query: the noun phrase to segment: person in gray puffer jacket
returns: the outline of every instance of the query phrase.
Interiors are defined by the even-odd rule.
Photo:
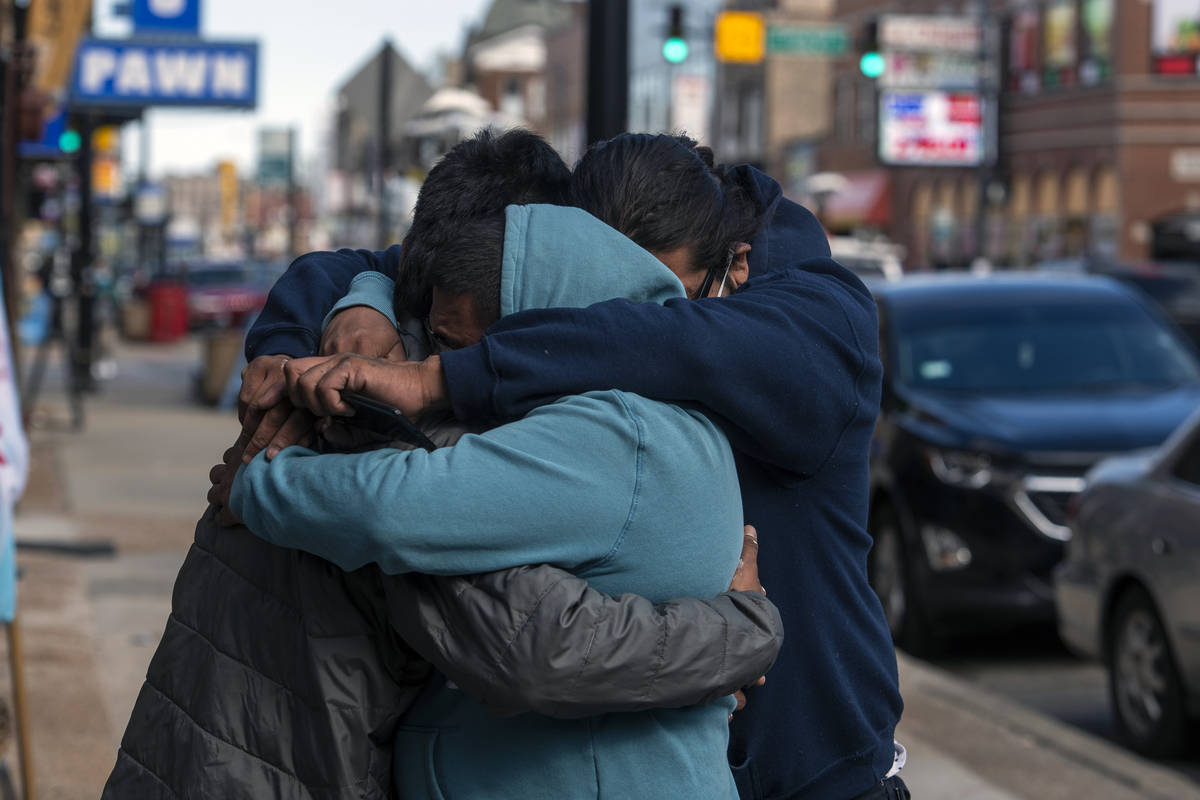
[[[385,576],[372,565],[348,574],[315,556],[266,544],[243,527],[221,528],[214,506],[198,522],[195,541],[176,580],[170,617],[137,699],[103,796],[107,800],[174,798],[390,798],[392,737],[402,715],[434,667],[497,713],[533,712],[566,718],[709,702],[751,683],[770,668],[783,638],[777,610],[758,591],[730,592],[708,601],[685,599],[655,606],[639,596],[606,597],[568,573],[543,565],[465,577]],[[410,359],[423,357],[410,321],[405,339]],[[431,431],[444,444],[455,434]]]

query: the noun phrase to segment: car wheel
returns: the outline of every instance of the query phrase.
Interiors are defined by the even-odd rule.
[[[929,628],[913,576],[914,570],[907,553],[899,522],[894,511],[884,506],[872,514],[870,528],[874,542],[868,560],[870,582],[880,600],[894,642],[912,655],[921,656],[933,654],[937,649],[937,640]]]
[[[1184,701],[1181,684],[1164,628],[1150,598],[1144,590],[1138,588],[1126,591],[1117,604],[1108,633],[1110,701],[1118,734],[1123,741],[1138,752],[1154,757],[1177,756],[1185,746],[1187,721],[1183,711]]]

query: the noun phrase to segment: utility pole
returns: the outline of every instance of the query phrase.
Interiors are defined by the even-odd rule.
[[[299,195],[296,171],[297,132],[294,127],[288,130],[288,159],[287,196],[288,218],[287,238],[288,256],[289,261],[297,257],[298,253],[298,221],[299,216],[298,199]]]
[[[380,55],[380,88],[378,100],[377,153],[376,188],[377,210],[377,240],[379,250],[386,249],[390,243],[390,225],[387,189],[387,175],[392,163],[390,146],[392,133],[391,129],[394,74],[393,59],[393,50],[391,39],[386,39]]]
[[[624,133],[627,127],[629,66],[629,0],[590,0],[588,10],[587,88],[586,136],[588,144]]]

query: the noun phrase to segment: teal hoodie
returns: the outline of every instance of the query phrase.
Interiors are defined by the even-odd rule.
[[[389,572],[456,574],[491,571],[529,563],[551,563],[586,578],[595,589],[612,594],[635,592],[658,602],[681,596],[708,597],[726,590],[740,553],[742,513],[733,457],[724,435],[704,415],[616,390],[564,398],[513,422],[434,452],[386,450],[354,455],[319,455],[303,448],[287,448],[269,463],[261,455],[239,472],[230,505],[256,535],[278,544],[307,550],[351,570],[373,561]],[[737,796],[726,760],[728,700],[705,707],[608,715],[580,720],[556,720],[532,714],[497,719],[452,685],[436,680],[407,714],[396,743],[396,789],[402,798],[655,798],[687,800],[728,800]],[[615,297],[656,302],[683,295],[681,284],[663,264],[623,236],[579,210],[549,206],[513,206],[507,212],[500,308],[505,315],[524,309],[584,305]]]

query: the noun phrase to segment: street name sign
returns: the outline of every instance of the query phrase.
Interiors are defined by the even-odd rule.
[[[71,107],[92,108],[143,106],[182,106],[254,108],[257,104],[258,74],[258,44],[253,42],[188,41],[167,39],[155,41],[135,39],[122,40],[86,39],[79,46],[71,89]]]
[[[845,27],[833,25],[806,25],[793,23],[785,25],[770,25],[767,32],[767,51],[771,53],[782,53],[821,56],[836,56],[844,54],[848,48],[848,37]]]

